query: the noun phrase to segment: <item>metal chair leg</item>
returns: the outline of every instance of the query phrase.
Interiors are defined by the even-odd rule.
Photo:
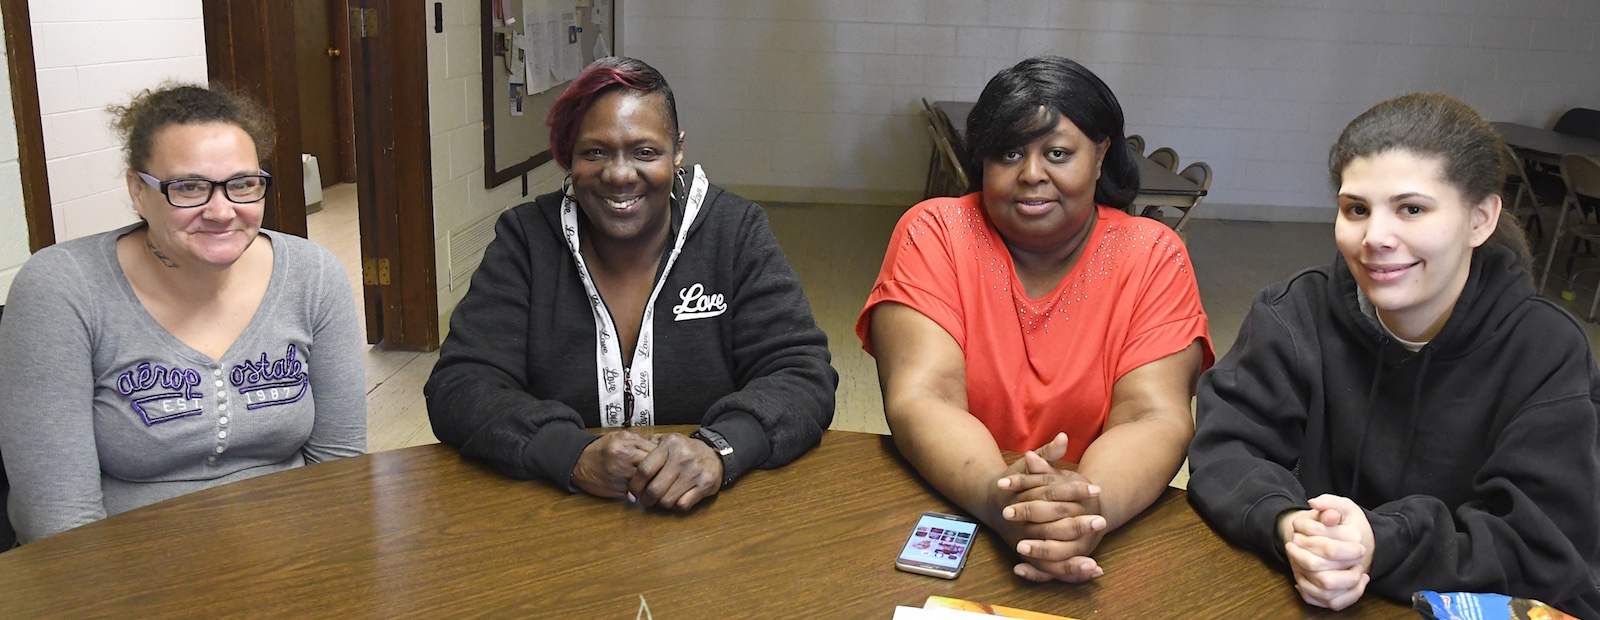
[[[1187,222],[1189,221],[1194,209],[1198,205],[1193,205],[1187,208],[1179,208],[1182,213],[1178,222],[1173,226],[1173,230],[1182,234]]]
[[[1558,214],[1549,253],[1546,258],[1544,267],[1538,279],[1537,294],[1543,295],[1549,274],[1552,268],[1555,255],[1558,250],[1561,236],[1565,229],[1568,200],[1564,200]]]
[[[1597,286],[1597,290],[1593,300],[1586,320],[1594,323],[1597,309],[1600,308],[1600,286]]]

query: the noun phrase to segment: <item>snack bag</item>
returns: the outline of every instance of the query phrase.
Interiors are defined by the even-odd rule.
[[[1413,608],[1427,620],[1577,620],[1571,616],[1540,601],[1497,594],[1483,593],[1419,591],[1413,594]]]

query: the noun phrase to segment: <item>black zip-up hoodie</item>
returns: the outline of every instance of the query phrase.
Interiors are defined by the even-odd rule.
[[[808,302],[760,207],[712,184],[654,306],[653,381],[656,424],[699,424],[720,432],[734,448],[734,477],[754,467],[776,467],[790,462],[817,444],[832,421],[837,374],[830,365],[826,336],[814,322]],[[544,477],[571,491],[571,472],[585,446],[597,438],[583,428],[601,426],[595,351],[596,329],[588,295],[562,233],[559,190],[504,212],[496,224],[496,236],[450,322],[451,329],[424,390],[432,428],[440,441],[457,447],[467,456],[486,459],[507,475],[524,479]],[[693,291],[721,295],[727,310],[715,317],[682,320],[674,310]],[[672,205],[672,238],[676,238],[685,216],[681,199]]]
[[[1327,493],[1346,497],[1363,507],[1375,533],[1375,549],[1368,591],[1406,603],[1417,590],[1494,592],[1542,600],[1583,618],[1600,618],[1600,421],[1600,373],[1583,329],[1570,314],[1535,294],[1528,274],[1504,248],[1486,245],[1475,252],[1468,281],[1443,330],[1416,354],[1403,348],[1359,308],[1355,280],[1341,257],[1330,266],[1308,269],[1259,293],[1229,354],[1200,378],[1196,434],[1191,446],[1189,496],[1196,510],[1226,539],[1251,549],[1287,572],[1288,564],[1275,522],[1283,511],[1308,508],[1307,498]]]

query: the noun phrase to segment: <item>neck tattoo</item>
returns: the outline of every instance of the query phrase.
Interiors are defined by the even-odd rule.
[[[147,237],[146,242],[146,247],[152,254],[156,258],[164,265],[169,268],[176,269],[180,266],[173,261],[156,248],[152,242]]]

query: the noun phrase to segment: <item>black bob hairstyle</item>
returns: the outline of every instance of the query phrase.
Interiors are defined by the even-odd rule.
[[[1051,55],[1043,55],[1024,60],[1000,72],[988,82],[966,120],[968,149],[962,162],[972,184],[971,191],[982,190],[984,162],[1025,145],[1051,132],[1062,117],[1070,121],[1091,140],[1097,143],[1109,140],[1095,192],[1095,200],[1098,204],[1125,210],[1136,196],[1139,186],[1139,172],[1126,143],[1123,112],[1117,99],[1107,85],[1092,72],[1073,60]]]

